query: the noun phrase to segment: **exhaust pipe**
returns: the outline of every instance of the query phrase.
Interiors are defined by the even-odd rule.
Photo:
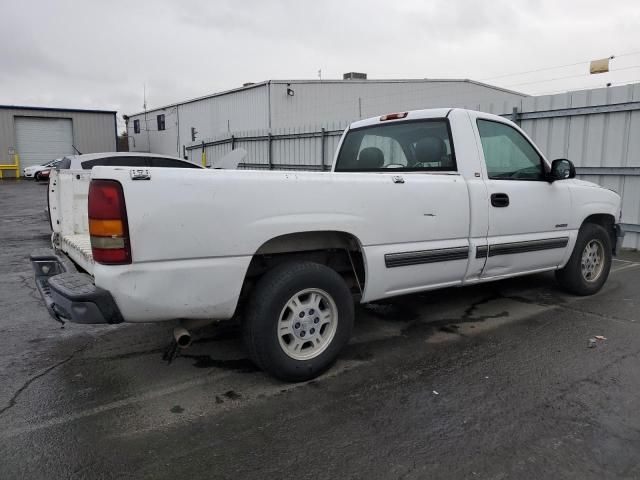
[[[192,337],[190,332],[185,328],[181,326],[177,326],[179,327],[174,328],[173,333],[176,344],[181,348],[185,348],[189,347],[192,341]]]

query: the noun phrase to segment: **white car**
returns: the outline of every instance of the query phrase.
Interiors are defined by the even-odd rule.
[[[30,166],[23,169],[23,176],[27,178],[33,178],[38,181],[41,180],[41,171],[48,170],[54,168],[63,160],[61,158],[56,159],[41,165]]]
[[[201,169],[201,166],[179,158],[161,154],[138,152],[101,152],[88,154],[70,155],[62,158],[56,166],[61,170],[90,170],[96,166],[120,166],[141,167],[190,168]]]
[[[548,160],[517,125],[499,116],[456,108],[423,110],[384,115],[353,123],[343,134],[330,173],[316,172],[139,168],[97,166],[83,176],[52,177],[52,183],[64,182],[50,191],[54,249],[31,255],[38,285],[54,317],[82,323],[149,322],[189,318],[174,333],[178,344],[189,344],[188,327],[231,317],[240,312],[247,351],[257,364],[278,378],[291,381],[309,380],[329,367],[350,337],[354,316],[354,301],[370,302],[400,295],[446,287],[469,285],[538,272],[555,271],[560,286],[580,296],[598,292],[608,277],[613,255],[621,248],[621,199],[615,192],[575,178],[575,168],[568,159]]]

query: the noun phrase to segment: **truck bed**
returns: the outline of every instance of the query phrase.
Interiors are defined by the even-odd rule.
[[[87,232],[86,234],[76,234],[66,235],[61,238],[61,249],[77,264],[90,274],[93,274],[93,265],[94,265],[90,240],[90,236]]]

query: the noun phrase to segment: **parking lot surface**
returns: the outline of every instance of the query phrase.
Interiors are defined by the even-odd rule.
[[[627,252],[614,262],[612,273],[603,291],[593,297],[579,298],[558,291],[551,273],[484,285],[426,293],[357,308],[355,336],[334,367],[321,378],[302,384],[283,384],[258,371],[245,357],[235,323],[228,322],[201,330],[195,344],[169,365],[161,359],[174,327],[172,323],[110,326],[61,325],[49,317],[33,282],[28,256],[32,249],[49,245],[49,227],[44,213],[46,185],[0,180],[0,478],[234,478],[368,478],[518,478],[640,478],[640,324],[640,254]],[[593,348],[589,348],[589,339],[600,336]]]

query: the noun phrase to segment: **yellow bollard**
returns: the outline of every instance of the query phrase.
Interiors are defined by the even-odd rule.
[[[15,175],[15,178],[20,178],[20,166],[19,157],[17,153],[13,153],[13,163],[11,164],[3,164],[5,165],[0,164],[0,179],[3,179],[3,174],[4,170],[13,170]]]

